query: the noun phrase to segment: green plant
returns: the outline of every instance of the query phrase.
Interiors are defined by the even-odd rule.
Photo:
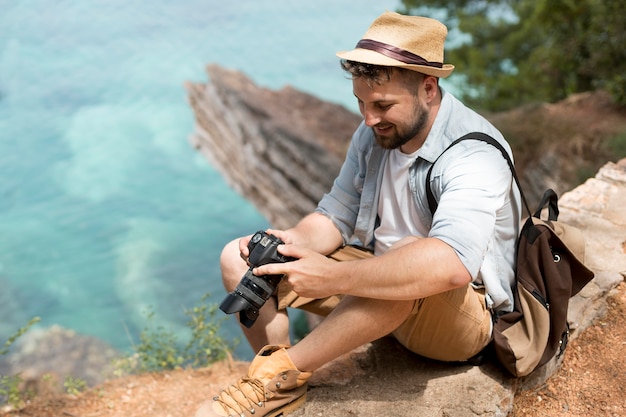
[[[16,333],[7,340],[4,345],[0,350],[0,356],[7,354],[11,346],[16,340],[30,329],[34,324],[38,323],[41,319],[38,317],[34,317],[23,327],[19,329]]]
[[[0,375],[0,404],[8,403],[15,408],[20,408],[23,403],[22,393],[20,391],[19,387],[21,380],[19,374],[15,375]],[[0,350],[0,356],[6,355],[9,352],[10,348],[17,339],[29,330],[32,326],[40,321],[40,317],[34,317],[23,327],[21,328],[5,342],[3,346]]]
[[[87,382],[79,378],[75,378],[68,376],[64,382],[64,386],[68,394],[75,395],[83,391],[87,388]]]
[[[622,133],[615,136],[609,139],[608,144],[609,151],[618,159],[622,158],[626,156],[626,132],[622,132]]]
[[[577,184],[581,184],[585,182],[588,178],[593,178],[596,171],[598,167],[590,165],[588,162],[587,164],[583,164],[579,167],[575,173],[575,180]]]
[[[186,324],[191,332],[189,339],[186,344],[180,343],[176,334],[160,325],[155,327],[148,325],[139,335],[140,343],[134,347],[135,352],[129,356],[117,361],[115,365],[117,375],[128,373],[148,372],[186,367],[201,367],[228,357],[229,353],[236,347],[238,341],[229,342],[218,335],[222,321],[227,318],[216,319],[217,306],[205,303],[210,294],[205,294],[201,300],[201,305],[185,310],[185,315],[190,318]],[[150,311],[146,316],[149,322],[154,319],[154,312]]]
[[[227,341],[218,335],[222,322],[227,319],[224,317],[218,320],[215,318],[218,307],[214,304],[208,305],[206,301],[210,295],[207,293],[201,298],[202,304],[191,309],[186,309],[185,313],[189,318],[187,325],[191,330],[191,336],[189,341],[183,351],[184,364],[193,367],[202,367],[228,357],[230,352],[237,346],[238,340],[231,342]]]
[[[138,358],[139,371],[156,371],[164,369],[173,369],[183,364],[183,358],[179,354],[179,349],[177,346],[177,336],[172,332],[167,330],[160,325],[155,328],[146,327],[140,334],[140,343],[135,347]],[[149,312],[147,318],[149,322],[154,319],[154,312]]]
[[[447,44],[445,59],[457,67],[450,80],[457,80],[461,98],[469,105],[493,111],[515,108],[521,104],[559,101],[575,93],[603,89],[608,91],[617,103],[626,104],[626,47],[626,18],[623,2],[608,0],[402,0],[401,13],[431,16],[443,20],[454,35]]]
[[[21,381],[20,375],[0,375],[0,405],[6,403],[10,405],[16,409],[21,408],[23,401],[21,393],[19,389],[19,385]]]

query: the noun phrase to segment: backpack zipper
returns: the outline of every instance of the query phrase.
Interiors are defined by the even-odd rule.
[[[550,309],[550,305],[544,297],[535,289],[534,288],[531,294],[549,311]]]

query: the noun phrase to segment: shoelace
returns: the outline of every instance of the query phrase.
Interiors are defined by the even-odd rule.
[[[216,400],[231,417],[231,411],[235,412],[235,416],[245,417],[244,413],[247,409],[248,413],[255,414],[254,406],[262,407],[268,396],[262,381],[255,379],[244,377],[239,380],[236,385],[232,385],[225,389],[217,396],[212,399]],[[238,409],[234,407],[233,401],[238,407]],[[240,401],[241,396],[245,402]],[[256,398],[251,398],[252,395]],[[245,389],[247,387],[252,389]]]

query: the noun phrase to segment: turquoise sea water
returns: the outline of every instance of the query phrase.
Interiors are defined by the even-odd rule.
[[[312,3],[281,0],[200,1],[76,0],[0,0],[0,265],[0,344],[33,316],[40,316],[42,328],[55,324],[101,338],[119,349],[128,349],[146,323],[146,311],[154,311],[157,323],[176,332],[184,330],[184,308],[196,305],[204,293],[210,292],[216,304],[225,296],[219,280],[218,257],[224,242],[267,226],[266,220],[249,204],[228,187],[218,173],[187,142],[195,126],[183,86],[184,81],[206,82],[205,65],[211,62],[242,71],[259,84],[273,89],[289,84],[330,101],[353,107],[351,86],[339,68],[335,52],[352,47],[379,13],[398,8],[398,1],[318,0]],[[225,325],[226,337],[241,336],[234,318]]]

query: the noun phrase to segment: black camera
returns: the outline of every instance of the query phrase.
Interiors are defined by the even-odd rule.
[[[253,268],[270,263],[284,263],[295,259],[278,253],[277,246],[284,243],[281,239],[258,230],[252,237],[248,244],[249,255],[247,261],[250,267],[244,275],[234,291],[227,295],[220,305],[220,309],[227,314],[239,313],[240,323],[249,328],[253,325],[259,315],[259,310],[275,291],[283,275],[267,275],[257,276],[252,273]]]

